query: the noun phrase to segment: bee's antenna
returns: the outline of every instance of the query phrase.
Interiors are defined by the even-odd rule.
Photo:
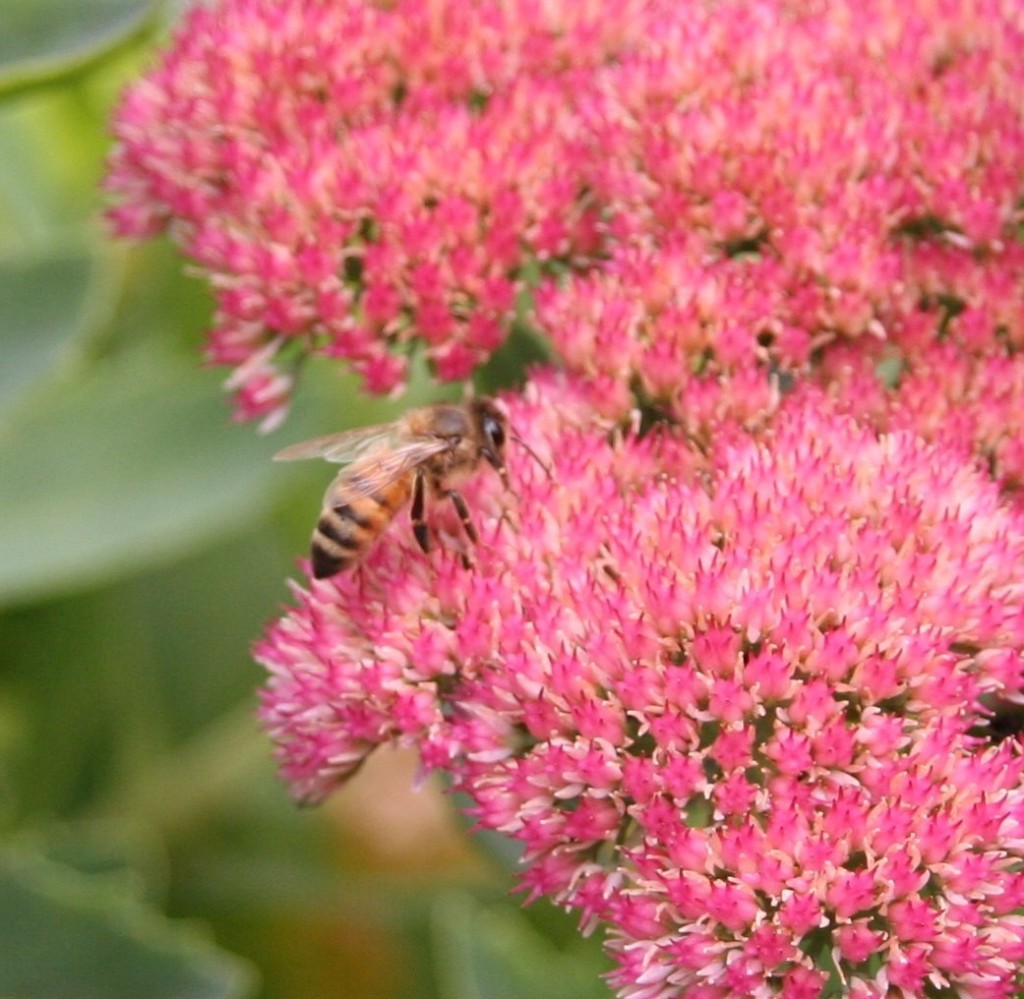
[[[547,475],[549,479],[553,480],[554,476],[550,468],[539,456],[529,444],[512,429],[510,429],[510,436],[529,453],[532,458],[537,462]]]

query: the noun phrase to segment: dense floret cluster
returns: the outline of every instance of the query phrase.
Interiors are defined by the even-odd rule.
[[[550,478],[525,453],[511,454],[512,497],[491,476],[471,487],[481,540],[469,569],[450,551],[419,557],[408,526],[398,524],[359,571],[297,590],[298,606],[270,629],[257,654],[271,672],[262,710],[288,780],[302,798],[320,799],[383,742],[416,746],[428,767],[448,770],[471,797],[476,821],[524,844],[526,889],[580,911],[585,925],[606,924],[622,996],[817,995],[833,969],[856,995],[921,994],[925,980],[972,995],[1010,996],[1024,955],[1024,921],[1012,912],[1024,902],[1024,758],[1013,741],[993,749],[979,737],[984,698],[1018,698],[1024,688],[1024,521],[1000,502],[997,486],[956,454],[903,431],[879,435],[811,400],[786,404],[765,441],[737,439],[710,464],[678,435],[656,433],[640,439],[601,433],[580,394],[547,378],[508,404],[518,432],[552,465]]]
[[[1017,237],[1024,170],[1024,19],[1015,0],[867,0],[861,3],[493,2],[450,0],[226,0],[192,10],[160,64],[128,92],[114,125],[118,141],[109,176],[119,231],[142,236],[166,227],[210,277],[219,307],[208,355],[233,368],[240,415],[278,420],[291,390],[290,357],[314,353],[350,360],[374,391],[401,386],[410,346],[420,346],[441,378],[464,378],[500,344],[523,308],[573,369],[633,383],[687,426],[712,429],[722,419],[764,417],[777,401],[768,374],[802,374],[834,343],[875,338],[912,357],[944,337],[983,357],[1021,348],[1024,250]]]

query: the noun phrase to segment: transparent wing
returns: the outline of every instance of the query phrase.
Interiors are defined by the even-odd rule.
[[[326,496],[328,500],[349,502],[383,489],[426,461],[433,456],[449,449],[450,444],[443,439],[434,437],[410,439],[394,448],[371,453],[355,461],[342,470],[328,488]]]
[[[348,464],[379,450],[393,449],[400,440],[399,429],[395,423],[371,426],[324,436],[290,445],[273,456],[275,461],[288,461],[321,458],[333,463]]]

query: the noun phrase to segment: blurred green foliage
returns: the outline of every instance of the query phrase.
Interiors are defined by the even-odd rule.
[[[218,374],[202,369],[199,352],[212,307],[202,282],[184,277],[182,260],[166,242],[130,247],[109,239],[97,186],[109,140],[107,123],[119,89],[145,66],[171,15],[148,0],[5,0],[0,16],[0,823],[0,995],[32,999],[229,999],[383,999],[503,997],[570,999],[608,994],[598,976],[607,967],[595,941],[581,942],[572,923],[541,905],[524,914],[506,894],[513,882],[509,862],[480,863],[452,827],[446,851],[386,850],[387,812],[373,820],[374,793],[344,790],[328,808],[301,812],[288,800],[254,716],[261,673],[250,657],[250,644],[282,605],[326,477],[322,468],[272,466],[270,456],[285,441],[383,419],[434,392],[422,377],[401,404],[365,398],[344,372],[310,368],[291,419],[271,440],[230,421]]]

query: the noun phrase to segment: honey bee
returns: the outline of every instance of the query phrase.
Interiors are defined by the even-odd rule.
[[[471,543],[479,540],[465,500],[457,487],[477,472],[484,461],[496,470],[507,489],[508,477],[504,456],[509,427],[507,418],[492,399],[480,397],[465,405],[437,404],[412,410],[396,422],[330,435],[288,446],[273,457],[282,461],[318,458],[345,465],[328,488],[311,543],[313,575],[318,579],[330,577],[359,563],[410,497],[413,533],[422,551],[429,552],[430,540],[425,515],[427,500],[449,498]]]

